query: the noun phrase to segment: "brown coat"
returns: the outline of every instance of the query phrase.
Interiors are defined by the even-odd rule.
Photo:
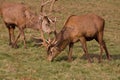
[[[17,47],[16,46],[17,41],[20,36],[21,35],[22,35],[24,40],[23,39],[24,43],[24,47],[26,47],[26,43],[25,38],[24,30],[26,27],[31,28],[36,30],[40,30],[42,38],[43,38],[43,32],[45,32],[50,33],[51,31],[49,24],[50,26],[50,22],[47,16],[39,15],[35,15],[27,5],[21,3],[17,3],[3,2],[3,3],[0,7],[0,13],[5,24],[8,29],[9,33],[9,42],[10,46],[12,44],[13,47]],[[17,37],[15,41],[14,35],[14,31],[15,27],[18,27],[19,31],[19,35]]]
[[[56,40],[55,38],[55,42],[49,46],[48,51],[48,60],[50,61],[54,59],[59,53],[65,49],[68,44],[69,46],[69,52],[68,57],[69,61],[71,61],[72,49],[74,43],[80,41],[83,47],[83,49],[85,53],[88,58],[88,61],[91,62],[91,61],[88,54],[86,43],[86,41],[89,41],[95,39],[100,45],[101,53],[100,51],[101,56],[100,54],[100,60],[101,60],[103,48],[106,52],[107,58],[109,59],[110,57],[105,44],[103,38],[104,26],[105,20],[100,17],[94,14],[88,14],[86,15],[78,16],[74,15],[70,16],[67,20],[64,26],[60,32],[58,34]]]

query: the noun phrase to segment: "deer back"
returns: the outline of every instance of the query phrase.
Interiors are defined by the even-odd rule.
[[[1,7],[1,13],[4,21],[8,23],[12,23],[18,25],[25,24],[26,19],[24,13],[27,8],[27,6],[23,4],[19,3],[8,3],[6,2],[2,4]]]

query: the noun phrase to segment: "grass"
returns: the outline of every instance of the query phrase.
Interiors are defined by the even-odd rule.
[[[73,59],[75,59],[71,62],[67,62],[67,54],[68,50],[67,48],[52,62],[48,62],[46,59],[46,49],[43,47],[36,47],[35,48],[34,43],[31,39],[31,35],[39,35],[39,33],[35,31],[28,29],[25,30],[26,35],[27,39],[27,43],[28,49],[24,49],[23,44],[21,40],[18,42],[19,47],[18,49],[14,49],[9,46],[8,45],[8,32],[3,23],[2,19],[0,17],[0,80],[120,80],[120,44],[119,46],[120,40],[120,5],[120,1],[118,0],[70,0],[58,0],[55,5],[54,10],[55,8],[55,12],[53,12],[52,16],[57,16],[57,30],[60,31],[60,30],[64,24],[64,23],[69,15],[74,14],[76,15],[80,15],[88,13],[94,13],[99,15],[104,18],[106,22],[105,29],[104,38],[106,42],[109,51],[112,57],[112,61],[107,61],[105,54],[103,55],[103,59],[102,63],[98,63],[99,50],[99,46],[96,41],[87,42],[88,46],[88,49],[91,57],[94,61],[92,64],[88,63],[86,58],[81,47],[81,43],[76,43],[73,50]],[[26,4],[31,6],[33,10],[37,13],[39,13],[40,0],[20,0],[18,1],[14,0],[10,0],[8,1],[15,2],[23,2]],[[49,4],[46,8],[46,11],[48,11]],[[16,28],[16,35],[18,31]]]

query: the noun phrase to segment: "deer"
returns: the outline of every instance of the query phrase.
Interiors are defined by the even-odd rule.
[[[86,42],[89,41],[93,40],[94,38],[97,41],[100,46],[100,51],[99,62],[101,62],[103,50],[104,49],[106,53],[107,59],[110,60],[110,55],[108,51],[104,40],[103,39],[104,32],[105,20],[99,16],[98,15],[89,13],[89,14],[80,15],[80,16],[75,15],[71,15],[67,20],[64,25],[64,26],[59,33],[58,32],[56,37],[57,38],[55,38],[49,42],[49,44],[47,48],[47,60],[49,61],[53,61],[56,56],[57,58],[58,54],[59,54],[67,47],[65,46],[69,46],[68,59],[68,61],[72,61],[72,52],[74,44],[74,43],[79,42],[81,43],[83,50],[88,60],[88,62],[92,62],[89,55],[88,54],[87,46]]]
[[[41,13],[38,15],[37,15],[34,13],[33,12],[28,5],[27,5],[23,3],[15,3],[7,2],[3,2],[0,7],[0,14],[8,30],[9,34],[9,45],[10,45],[14,48],[18,47],[17,46],[17,42],[20,36],[22,36],[24,45],[24,48],[27,48],[26,43],[26,39],[24,31],[25,28],[29,28],[40,31],[42,40],[43,40],[43,41],[45,45],[45,39],[43,34],[46,33],[50,34],[51,33],[55,31],[50,28],[50,24],[54,23],[54,20],[50,19],[47,15],[45,15],[42,13]],[[14,31],[16,27],[19,29],[19,34],[18,34],[16,39],[15,40]]]

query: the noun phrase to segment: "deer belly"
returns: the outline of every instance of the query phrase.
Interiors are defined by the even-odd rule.
[[[96,37],[97,33],[97,31],[95,30],[93,31],[88,31],[85,36],[86,40],[88,41],[92,40]]]
[[[70,42],[78,42],[79,41],[79,37],[75,37],[71,39],[73,40]]]
[[[85,37],[86,41],[90,41],[96,38],[94,37]]]

